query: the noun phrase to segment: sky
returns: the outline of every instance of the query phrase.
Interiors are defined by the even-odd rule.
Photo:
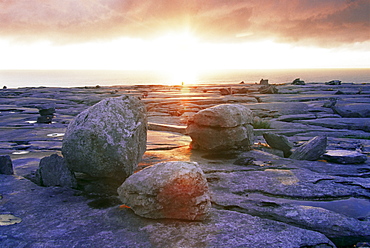
[[[87,69],[126,70],[165,70],[189,75],[198,70],[239,69],[326,68],[370,68],[370,0],[189,0],[0,0],[0,69]]]

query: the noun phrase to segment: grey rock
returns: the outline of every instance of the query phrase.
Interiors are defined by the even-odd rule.
[[[359,130],[362,130],[366,132],[370,132],[370,118],[321,118],[323,119],[309,120],[302,120],[296,121],[308,125],[320,126],[335,129]]]
[[[44,106],[40,106],[38,107],[39,111],[39,114],[42,116],[52,115],[56,112],[55,107],[55,105],[42,105]]]
[[[126,205],[132,208],[135,213],[143,217],[157,219],[165,218],[174,219],[201,220],[206,217],[211,205],[207,181],[203,172],[197,163],[191,162],[163,162],[146,168],[130,176],[117,190],[121,201]]]
[[[0,156],[0,174],[10,175],[14,174],[13,168],[13,164],[11,159],[9,155],[3,155],[5,156]]]
[[[341,85],[341,81],[339,80],[332,80],[324,83],[326,84],[324,85]]]
[[[39,168],[36,172],[36,181],[42,186],[57,186],[75,188],[77,187],[77,181],[73,172],[68,168],[66,163],[63,157],[59,156],[56,154],[52,154],[51,156],[42,158],[40,161]]]
[[[146,149],[147,131],[147,120],[145,108],[143,104],[138,98],[129,96],[121,96],[123,97],[105,99],[79,114],[69,125],[64,137],[62,147],[62,152],[71,170],[77,172],[82,172],[97,177],[108,177],[115,178],[122,181],[133,173],[142,157]]]
[[[220,90],[220,94],[223,95],[231,95],[232,93],[232,92],[231,88],[221,88]]]
[[[356,151],[344,150],[328,150],[323,156],[323,158],[331,162],[343,164],[359,164],[363,163],[367,160],[367,156],[363,154]]]
[[[275,86],[271,85],[265,85],[261,86],[258,90],[261,94],[276,94],[278,93],[278,89]]]
[[[200,111],[193,116],[193,122],[199,126],[220,127],[234,127],[245,124],[252,124],[253,120],[253,116],[252,111],[248,108],[242,105],[238,104],[223,104],[208,108]]]
[[[301,81],[300,78],[296,78],[292,83],[292,85],[305,85],[305,83],[302,79]]]
[[[273,247],[321,247],[323,248],[336,246],[324,235],[318,232],[311,231],[289,225],[279,222],[232,211],[222,210],[212,210],[212,217],[209,221],[189,224],[181,223],[173,223],[169,224],[161,223],[153,223],[143,228],[150,236],[155,247],[246,247],[250,248]]]
[[[295,150],[290,157],[292,159],[313,161],[318,159],[326,152],[327,142],[327,137],[325,136],[316,136],[310,140],[306,143],[302,145]]]
[[[269,146],[275,149],[276,149],[280,150],[284,152],[284,157],[288,157],[292,154],[291,151],[293,144],[288,140],[286,136],[281,135],[272,133],[264,133],[263,136]]]
[[[48,124],[52,123],[53,116],[51,115],[41,115],[43,116],[39,116],[37,119],[37,123],[44,123]]]
[[[343,101],[338,101],[332,108],[334,112],[345,118],[369,118],[370,116],[370,104],[368,103],[354,103]]]
[[[186,131],[192,139],[191,146],[193,149],[210,150],[218,150],[239,149],[241,148],[250,149],[253,143],[253,128],[251,124],[253,121],[253,116],[251,111],[245,106],[237,104],[225,104],[223,105],[219,105],[200,111],[193,116],[193,120],[189,122]]]
[[[269,79],[261,79],[259,84],[262,85],[269,85],[268,80]]]

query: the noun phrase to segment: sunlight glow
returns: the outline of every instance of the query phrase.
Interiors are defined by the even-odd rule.
[[[230,69],[283,69],[306,68],[366,68],[370,66],[370,53],[367,49],[370,42],[360,43],[331,49],[311,46],[299,46],[292,44],[280,43],[270,40],[263,40],[250,42],[230,43],[210,43],[200,40],[189,31],[185,30],[180,32],[166,33],[159,37],[150,40],[123,38],[107,41],[93,41],[84,43],[68,44],[54,44],[49,41],[42,41],[30,43],[22,42],[13,42],[9,40],[0,40],[0,70],[16,69],[21,70],[152,70],[163,73],[168,79],[166,84],[192,84],[197,82],[199,74],[205,71],[217,72],[217,70]]]

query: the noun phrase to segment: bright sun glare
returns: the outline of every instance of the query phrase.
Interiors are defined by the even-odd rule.
[[[159,68],[162,72],[168,76],[168,84],[177,84],[182,83],[191,84],[196,83],[199,68],[196,62],[197,58],[197,51],[199,48],[199,43],[197,39],[188,32],[182,32],[184,33],[172,34],[168,34],[161,37],[153,41],[155,48],[162,52],[161,53],[158,58],[158,64]]]

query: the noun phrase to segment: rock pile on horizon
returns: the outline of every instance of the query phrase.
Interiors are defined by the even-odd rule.
[[[187,132],[192,139],[191,146],[194,149],[206,150],[213,151],[235,149],[243,148],[249,150],[253,143],[253,129],[252,125],[253,119],[253,112],[248,108],[239,104],[222,104],[202,110],[195,114],[187,127]]]
[[[211,206],[208,184],[204,174],[197,163],[193,162],[185,162],[180,161],[176,162],[169,162],[159,163],[144,169],[130,176],[117,190],[120,198],[123,203],[131,208],[137,214],[143,217],[157,219],[165,218],[174,219],[201,220],[205,218]]]
[[[121,97],[105,99],[82,112],[70,123],[67,129],[63,140],[62,153],[67,162],[70,169],[75,172],[82,172],[94,177],[108,177],[123,180],[133,173],[146,150],[147,130],[147,120],[145,106],[138,98],[129,96],[123,96]]]

